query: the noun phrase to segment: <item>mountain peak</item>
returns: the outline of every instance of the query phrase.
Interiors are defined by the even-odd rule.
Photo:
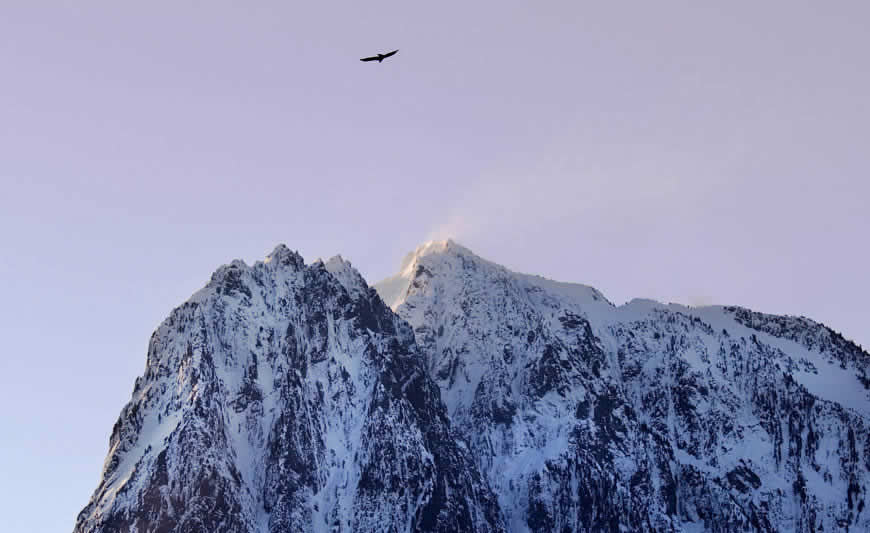
[[[76,522],[75,533],[106,533],[114,531],[201,531],[238,533],[403,530],[504,532],[498,502],[467,449],[457,442],[435,384],[426,374],[410,328],[380,303],[353,267],[339,256],[305,266],[300,255],[279,244],[267,258],[251,267],[238,259],[217,269],[209,285],[172,312],[150,339],[145,373],[137,379],[132,396],[112,430],[109,453],[100,483]]]
[[[417,247],[416,249],[405,256],[400,266],[399,272],[401,276],[407,271],[412,272],[417,262],[422,258],[427,256],[443,254],[452,254],[465,255],[477,257],[472,251],[450,239],[445,240],[433,240],[425,242]]]
[[[538,276],[514,272],[503,266],[483,258],[464,246],[451,239],[424,242],[413,251],[406,255],[402,262],[398,273],[374,285],[384,302],[395,311],[406,299],[410,290],[416,283],[419,276],[431,275],[436,272],[451,277],[464,271],[475,272],[475,276],[492,277],[500,279],[512,278],[523,285],[530,285],[546,291],[554,296],[565,297],[603,304],[608,307],[613,306],[600,292],[593,288],[582,284],[560,282]]]
[[[478,261],[484,261],[467,248],[450,239],[444,240],[433,240],[425,242],[406,255],[402,261],[398,273],[376,284],[376,289],[385,303],[394,310],[401,304],[419,268],[421,262],[430,261],[437,257],[461,256]]]
[[[337,255],[323,263],[325,269],[333,275],[345,288],[352,297],[357,298],[366,295],[369,289],[365,280],[353,266],[350,261],[345,260],[341,255]]]
[[[282,243],[277,245],[274,249],[266,258],[262,263],[286,266],[292,266],[296,271],[304,267],[304,260],[298,252],[291,251],[285,244]]]

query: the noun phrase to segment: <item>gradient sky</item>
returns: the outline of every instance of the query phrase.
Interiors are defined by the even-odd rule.
[[[870,35],[870,3],[862,1],[602,2],[564,1],[395,2],[81,1],[4,0],[0,17],[0,236],[4,298],[0,316],[3,352],[0,356],[0,531],[67,532],[97,484],[111,429],[144,366],[148,337],[163,317],[205,283],[216,266],[238,257],[253,263],[282,241],[309,260],[341,253],[372,283],[395,272],[403,255],[424,240],[451,236],[479,254],[513,269],[595,286],[617,304],[638,296],[689,304],[738,304],[766,312],[809,316],[870,347],[870,285],[867,281],[870,177]],[[396,48],[401,52],[383,64],[360,63],[358,57]]]

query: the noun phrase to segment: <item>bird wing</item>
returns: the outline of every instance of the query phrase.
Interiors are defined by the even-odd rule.
[[[395,50],[385,54],[383,54],[383,58],[391,57],[391,56],[395,55],[398,51],[398,49]]]
[[[376,56],[372,56],[372,57],[361,58],[360,61],[366,62],[380,59]]]

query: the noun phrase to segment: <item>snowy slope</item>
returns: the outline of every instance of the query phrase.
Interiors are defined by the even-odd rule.
[[[398,274],[376,285],[384,301],[413,326],[429,372],[438,384],[453,424],[465,437],[496,494],[510,531],[800,531],[869,530],[870,519],[864,509],[870,461],[868,354],[824,326],[805,319],[765,315],[738,308],[695,308],[638,300],[616,307],[593,288],[514,273],[480,258],[452,241],[427,243],[405,258]]]
[[[123,532],[448,531],[500,531],[504,528],[496,500],[479,473],[467,448],[457,444],[433,382],[427,377],[410,328],[390,311],[350,265],[339,257],[305,266],[301,257],[281,245],[264,261],[250,267],[239,260],[219,268],[208,285],[170,315],[151,338],[145,373],[135,383],[133,395],[114,428],[101,482],[77,520],[75,532]]]

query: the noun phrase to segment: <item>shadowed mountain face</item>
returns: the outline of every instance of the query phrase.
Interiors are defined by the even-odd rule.
[[[207,286],[174,311],[152,336],[145,370],[113,430],[102,480],[77,521],[75,532],[498,531],[823,531],[870,529],[865,503],[870,459],[868,354],[827,328],[807,319],[766,315],[739,308],[691,308],[638,300],[616,308],[593,288],[513,273],[449,241],[426,244],[407,257],[398,274],[372,288],[340,257],[306,266],[300,257],[281,245],[264,261],[250,267],[239,261],[218,269]]]
[[[803,319],[765,315],[738,308],[691,308],[639,300],[616,308],[595,289],[513,273],[450,241],[423,245],[406,259],[399,274],[376,285],[383,298],[413,327],[430,375],[438,384],[452,422],[466,440],[499,500],[509,531],[833,531],[843,528],[870,529],[865,503],[870,461],[868,354],[822,325]]]
[[[136,381],[132,398],[113,429],[102,480],[77,521],[75,532],[463,531],[502,531],[503,527],[496,499],[481,477],[467,448],[456,443],[436,386],[426,374],[410,328],[395,316],[347,263],[339,258],[305,267],[301,258],[281,245],[265,262],[249,267],[239,261],[220,268],[207,286],[171,314],[152,336],[145,374]]]

